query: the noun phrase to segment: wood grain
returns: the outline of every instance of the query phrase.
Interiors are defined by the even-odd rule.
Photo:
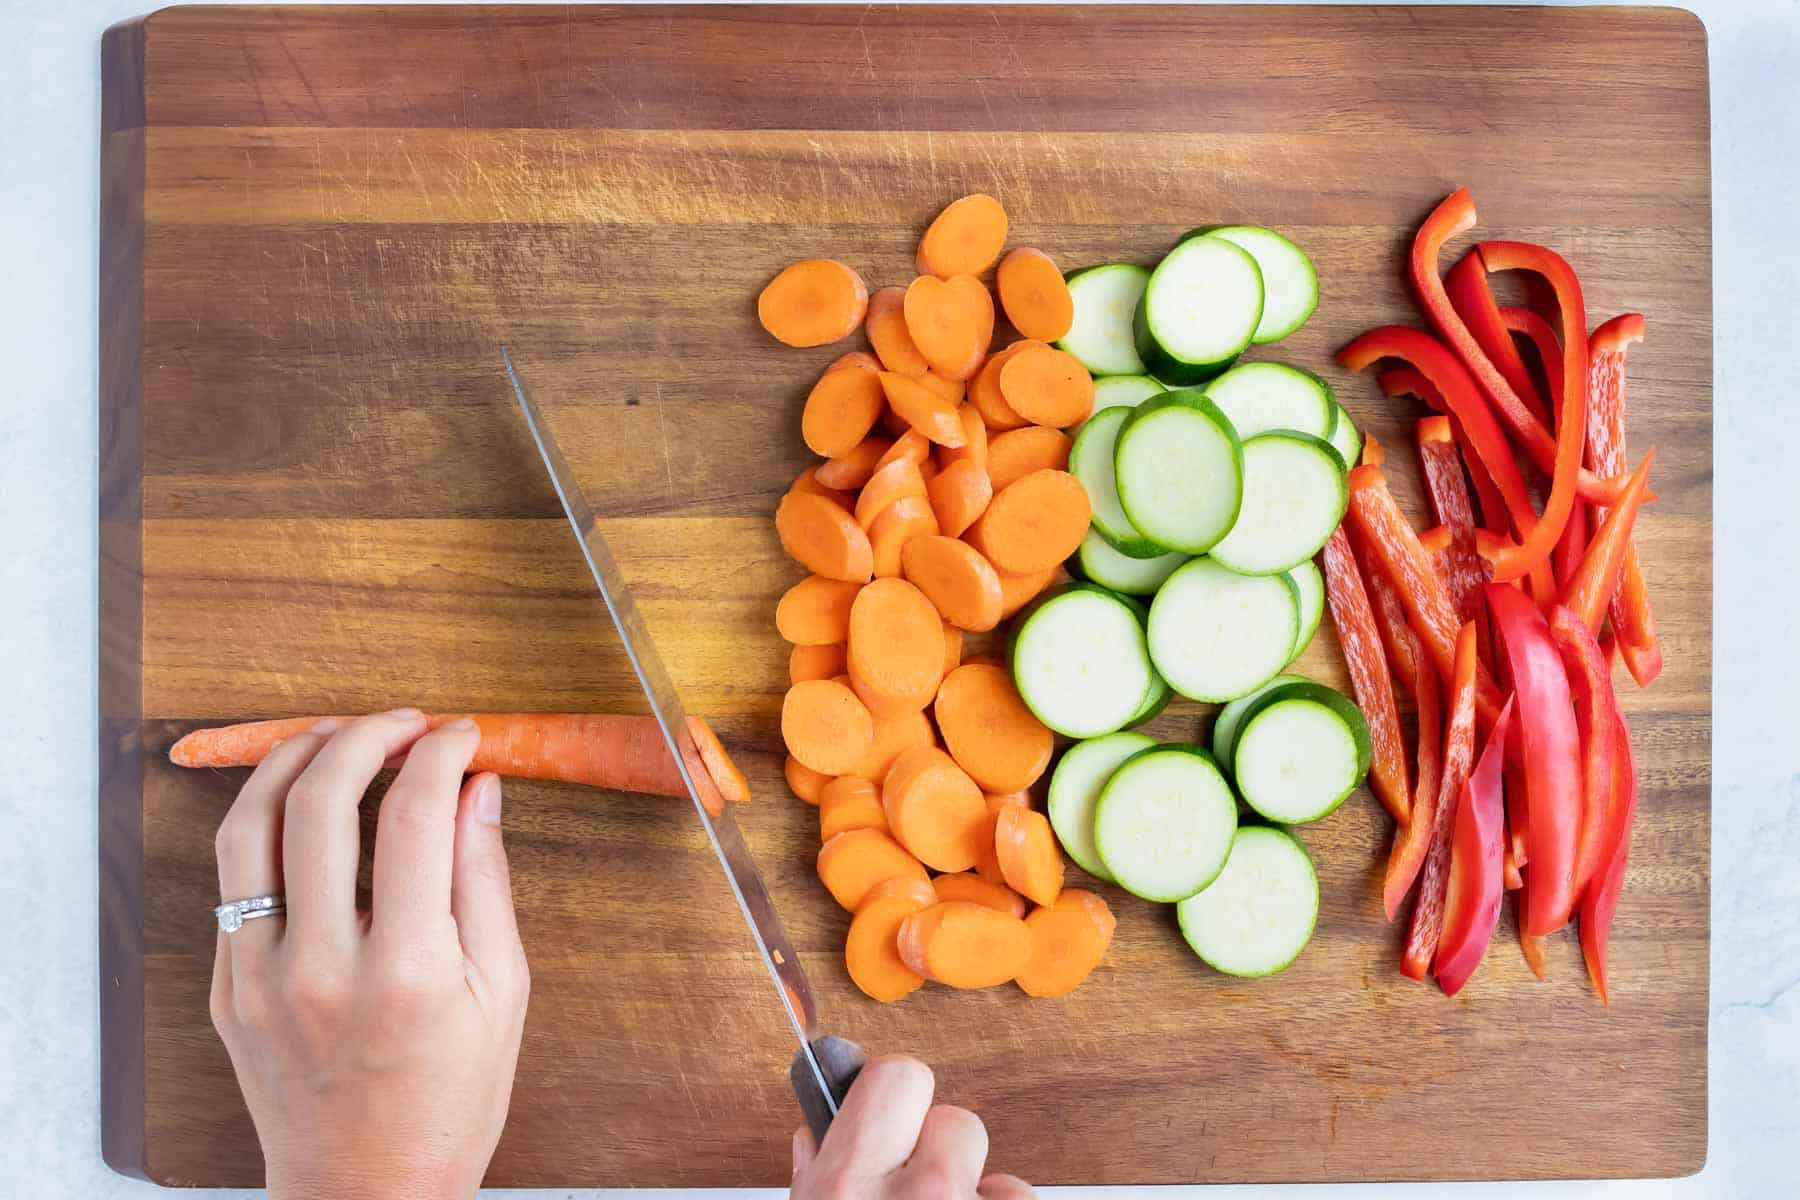
[[[254,1185],[261,1159],[205,1007],[215,885],[209,842],[242,774],[178,772],[162,756],[173,737],[202,722],[387,706],[640,712],[644,705],[507,395],[496,346],[509,342],[592,496],[691,708],[712,718],[759,794],[742,819],[834,1032],[932,1061],[945,1097],[983,1112],[998,1168],[1057,1184],[1662,1175],[1697,1170],[1705,1154],[1711,543],[1710,215],[1705,34],[1688,13],[1643,9],[1119,8],[177,8],[109,32],[103,49],[101,841],[105,1151],[114,1167],[172,1184]],[[1184,950],[1169,912],[1108,892],[1120,919],[1115,949],[1091,983],[1059,1002],[928,989],[887,1008],[862,1000],[840,967],[845,919],[812,877],[816,815],[785,794],[776,716],[786,674],[772,603],[799,571],[780,556],[767,516],[806,458],[796,420],[809,380],[841,347],[785,351],[756,330],[751,300],[769,274],[802,254],[845,257],[875,285],[906,280],[917,230],[949,197],[980,188],[1008,203],[1014,238],[1066,263],[1149,258],[1201,221],[1255,220],[1287,229],[1319,262],[1320,313],[1278,353],[1326,374],[1361,426],[1396,446],[1398,484],[1414,503],[1409,413],[1331,365],[1330,351],[1369,324],[1412,319],[1399,259],[1414,223],[1457,182],[1472,187],[1486,234],[1554,243],[1580,270],[1593,321],[1630,307],[1649,314],[1650,338],[1630,358],[1633,446],[1658,445],[1657,502],[1639,528],[1670,667],[1648,693],[1624,685],[1645,794],[1615,945],[1614,1008],[1591,998],[1572,939],[1552,939],[1548,984],[1529,978],[1507,920],[1486,963],[1456,1002],[1402,980],[1375,892],[1389,829],[1371,801],[1354,801],[1301,835],[1321,862],[1324,907],[1313,947],[1284,975],[1251,984],[1211,974]],[[511,783],[506,826],[535,988],[512,1114],[488,1182],[504,1186],[781,1184],[796,1109],[784,1083],[791,1040],[702,836],[667,800]],[[1327,627],[1300,667],[1341,685],[1344,673]],[[1171,738],[1204,733],[1203,710],[1178,704],[1153,727]]]

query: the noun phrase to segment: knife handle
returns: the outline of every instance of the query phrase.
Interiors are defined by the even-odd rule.
[[[832,1094],[830,1103],[820,1092],[818,1078],[811,1069],[804,1052],[796,1054],[790,1069],[790,1082],[815,1141],[822,1144],[831,1123],[834,1110],[842,1103],[867,1060],[867,1053],[853,1041],[833,1036],[825,1036],[812,1041],[810,1045]]]

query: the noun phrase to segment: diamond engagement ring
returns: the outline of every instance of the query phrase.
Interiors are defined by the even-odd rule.
[[[268,895],[228,902],[215,907],[213,911],[222,932],[231,933],[240,929],[246,920],[285,914],[285,897],[278,895]]]

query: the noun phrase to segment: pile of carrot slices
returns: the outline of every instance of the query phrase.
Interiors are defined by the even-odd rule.
[[[1446,994],[1460,990],[1486,952],[1506,890],[1516,892],[1523,957],[1542,979],[1545,938],[1574,920],[1594,990],[1607,1000],[1607,938],[1624,880],[1637,795],[1632,751],[1609,668],[1617,656],[1640,687],[1657,677],[1663,656],[1631,531],[1648,493],[1652,449],[1633,472],[1625,458],[1625,349],[1643,337],[1643,316],[1626,313],[1589,330],[1581,285],[1569,263],[1548,247],[1513,241],[1480,241],[1443,277],[1438,264],[1444,244],[1476,223],[1470,193],[1459,188],[1419,228],[1409,259],[1410,282],[1434,333],[1394,325],[1368,331],[1338,353],[1353,371],[1379,366],[1378,384],[1388,397],[1414,396],[1435,412],[1417,422],[1415,451],[1436,525],[1417,532],[1387,488],[1382,448],[1370,438],[1361,464],[1350,473],[1347,518],[1324,551],[1328,601],[1375,748],[1369,783],[1398,823],[1382,892],[1390,920],[1416,890],[1400,968],[1413,979],[1433,973]],[[1488,275],[1513,269],[1535,276],[1555,302],[1550,315],[1497,304]],[[1409,763],[1399,719],[1396,682],[1418,715],[1416,750]]]
[[[1093,384],[1081,362],[1049,344],[1068,332],[1074,308],[1062,275],[1050,257],[1032,248],[1004,250],[1008,223],[999,201],[977,193],[949,204],[922,235],[911,283],[870,292],[856,271],[832,259],[809,259],[781,270],[758,297],[759,320],[772,337],[792,347],[821,346],[864,331],[871,351],[850,351],[829,364],[804,400],[800,436],[821,461],[803,472],[777,506],[775,521],[782,548],[809,573],[784,593],[774,614],[778,631],[791,645],[790,686],[780,712],[788,784],[799,798],[817,807],[822,843],[816,870],[831,896],[852,915],[844,954],[851,981],[876,1001],[896,1001],[929,981],[962,989],[1015,983],[1031,996],[1061,996],[1079,985],[1103,959],[1115,918],[1099,896],[1063,885],[1064,863],[1056,837],[1027,792],[1051,764],[1053,737],[1022,702],[1005,667],[990,657],[963,658],[963,636],[991,631],[1055,582],[1090,524],[1089,497],[1067,468],[1069,434],[1093,409]],[[992,269],[1000,316],[1022,336],[996,351]]]

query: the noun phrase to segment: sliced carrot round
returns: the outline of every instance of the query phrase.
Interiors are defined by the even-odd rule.
[[[990,356],[969,386],[969,399],[990,431],[1001,432],[1024,427],[1029,423],[1007,403],[1000,387],[1000,373],[1013,355],[1028,347],[1045,344],[1037,341],[1019,341],[1006,347]]]
[[[874,728],[871,748],[852,775],[882,785],[894,761],[908,749],[936,746],[936,737],[929,716],[921,710],[914,712],[903,712],[874,718]]]
[[[830,679],[846,671],[845,646],[840,643],[794,644],[790,653],[789,667],[790,685],[812,679]],[[845,625],[847,637],[847,611]]]
[[[813,476],[817,483],[831,489],[854,489],[863,487],[893,443],[889,439],[873,435],[865,438],[849,451],[811,469]]]
[[[1038,470],[1066,470],[1072,443],[1069,436],[1059,430],[1036,426],[1029,426],[995,435],[989,442],[987,468],[993,490],[997,494],[1024,476]]]
[[[975,868],[978,875],[989,882],[1004,886],[1006,882],[997,858],[994,832],[1000,812],[1007,807],[1018,807],[1029,808],[1031,801],[1028,792],[1020,791],[1009,793],[986,793],[984,797],[988,813],[988,820],[984,832],[980,857]]]
[[[997,493],[982,515],[966,532],[967,540],[1001,571],[1016,574],[1029,574],[1055,567],[1074,553],[1090,525],[1091,507],[1084,486],[1066,471],[1045,469],[1030,473]]]
[[[788,492],[794,493],[818,495],[831,501],[846,512],[852,511],[855,497],[848,492],[833,487],[818,478],[817,474],[820,466],[806,468],[794,481]]]
[[[943,656],[942,622],[933,604],[918,588],[902,579],[878,579],[863,589],[852,606],[847,652],[848,669],[857,693],[872,710],[884,714],[923,709],[932,701],[940,681]]]
[[[996,285],[1002,307],[1009,321],[1025,337],[1049,342],[1060,339],[1070,331],[1073,319],[1073,301],[1062,272],[1046,254],[1033,248],[1019,247],[1010,252],[1001,260],[996,277]]]
[[[854,517],[823,496],[789,492],[778,505],[776,519],[778,536],[785,551],[815,574],[846,581],[865,582],[872,577],[873,557],[867,534]]]
[[[845,264],[830,259],[814,259],[795,263],[779,272],[758,297],[758,317],[764,329],[781,342],[794,347],[810,347],[837,341],[849,335],[862,323],[868,304],[868,290],[859,275]]]
[[[940,447],[936,454],[941,467],[947,467],[956,461],[969,460],[985,472],[987,460],[988,431],[979,411],[972,403],[963,403],[957,411],[964,433],[963,445],[957,447]]]
[[[777,629],[783,639],[795,646],[818,646],[842,643],[847,639],[851,606],[862,584],[811,575],[789,588],[778,601],[775,617]],[[829,678],[836,671],[829,671],[812,677]]]
[[[879,380],[892,411],[908,422],[910,429],[932,442],[943,445],[961,446],[964,437],[956,403],[918,380],[888,372],[880,375]]]
[[[922,465],[930,456],[931,442],[916,430],[908,426],[891,444],[874,465],[873,471],[877,472],[899,458],[905,458]]]
[[[869,370],[859,363],[827,369],[812,387],[803,407],[801,425],[803,441],[815,453],[826,458],[848,453],[858,445],[874,426],[882,412],[885,399],[878,372]]]
[[[1010,807],[1000,810],[995,821],[995,853],[1002,875],[1007,885],[1036,904],[1050,905],[1055,903],[1062,889],[1064,866],[1061,852],[1050,824],[1042,814],[1028,808]]]
[[[943,626],[945,641],[945,657],[943,673],[947,675],[961,665],[963,642],[962,631],[945,620]]]
[[[1084,981],[1101,962],[1111,942],[1117,922],[1103,898],[1087,890],[1071,888],[1063,890],[1054,904],[1036,909],[1024,920],[1032,935],[1032,951],[1026,966],[1017,973],[1015,981],[1030,996],[1046,998],[1067,994]]]
[[[876,886],[890,879],[908,878],[929,884],[929,876],[923,866],[888,834],[872,829],[856,829],[841,833],[822,846],[817,859],[817,874],[838,904],[855,913]]]
[[[1040,572],[1018,575],[1001,572],[1003,596],[1002,619],[1010,617],[1019,611],[1064,575],[1059,565]]]
[[[963,403],[966,393],[966,381],[950,379],[933,372],[929,372],[918,379],[920,383],[940,398],[954,406],[959,406]]]
[[[884,370],[911,377],[923,376],[930,366],[911,339],[905,323],[903,308],[905,289],[895,286],[880,288],[869,297],[864,330]]]
[[[849,688],[834,680],[809,680],[793,685],[784,696],[781,718],[782,736],[791,756],[815,771],[834,776],[853,772],[868,751],[873,739],[873,718],[858,696]]]
[[[1030,931],[1021,919],[986,906],[962,901],[953,901],[926,908],[905,919],[895,939],[898,956],[914,972],[946,986],[967,989],[989,987],[1011,981],[1028,963],[1033,945]]]
[[[918,463],[909,458],[897,458],[877,470],[857,496],[853,522],[868,530],[877,517],[894,501],[908,497],[926,500],[928,496]]]
[[[961,629],[981,633],[998,625],[1004,596],[995,568],[974,548],[956,538],[941,536],[913,538],[902,550],[902,575],[922,591],[945,620]]]
[[[928,500],[909,496],[893,501],[875,519],[869,529],[876,578],[893,578],[902,575],[902,557],[904,546],[915,538],[939,533],[939,526],[934,512]]]
[[[949,537],[959,537],[986,509],[992,498],[993,486],[989,475],[973,460],[965,459],[947,465],[927,482],[927,496],[940,532]]]
[[[939,471],[936,461],[932,457],[928,457],[918,464],[921,475],[927,486],[928,492],[931,481],[935,478]]]
[[[856,912],[846,937],[844,954],[846,969],[853,983],[869,998],[885,1003],[900,1000],[923,984],[923,977],[909,969],[898,955],[898,931],[905,920],[928,905],[919,903],[915,896],[891,893],[881,895],[871,894]]]
[[[880,423],[886,435],[892,438],[898,438],[909,431],[910,427],[904,419],[890,407],[882,415]]]
[[[933,746],[904,751],[892,765],[882,785],[882,797],[892,835],[918,859],[934,870],[953,872],[971,869],[977,864],[988,821],[986,802],[979,788],[947,754]]]
[[[1045,346],[1029,348],[1010,357],[1000,373],[1000,389],[1009,406],[1021,416],[1037,425],[1064,428],[1085,420],[1092,412],[1094,397],[1093,381],[1085,366],[1075,357],[1060,349]]]
[[[947,277],[957,275],[979,275],[993,265],[1004,246],[1008,225],[1006,213],[999,201],[989,195],[977,193],[959,199],[944,208],[926,229],[918,247],[915,265],[920,274]]]
[[[933,710],[948,752],[985,792],[1015,792],[1031,787],[1047,768],[1054,751],[1054,735],[1027,708],[1019,696],[1008,671],[1000,667],[971,664],[960,667],[943,680]]]
[[[854,829],[875,829],[886,832],[888,828],[879,791],[875,785],[867,780],[852,776],[840,776],[821,788],[818,800],[821,841],[828,841],[839,833]]]
[[[890,898],[899,898],[911,901],[920,909],[939,902],[937,895],[929,880],[922,880],[910,875],[902,875],[879,882],[870,889],[863,902],[864,907],[876,900]]]
[[[994,315],[992,297],[978,279],[966,274],[943,279],[923,274],[908,287],[903,307],[906,324],[914,342],[935,373],[953,380],[965,380],[976,374],[983,364],[992,338]]]
[[[937,876],[932,883],[938,902],[951,902],[960,901],[982,905],[1024,919],[1026,907],[1024,899],[1003,885],[991,883],[970,871]]]
[[[825,773],[814,771],[789,754],[786,759],[784,770],[787,783],[795,795],[807,803],[816,806],[823,789],[834,777]]]

